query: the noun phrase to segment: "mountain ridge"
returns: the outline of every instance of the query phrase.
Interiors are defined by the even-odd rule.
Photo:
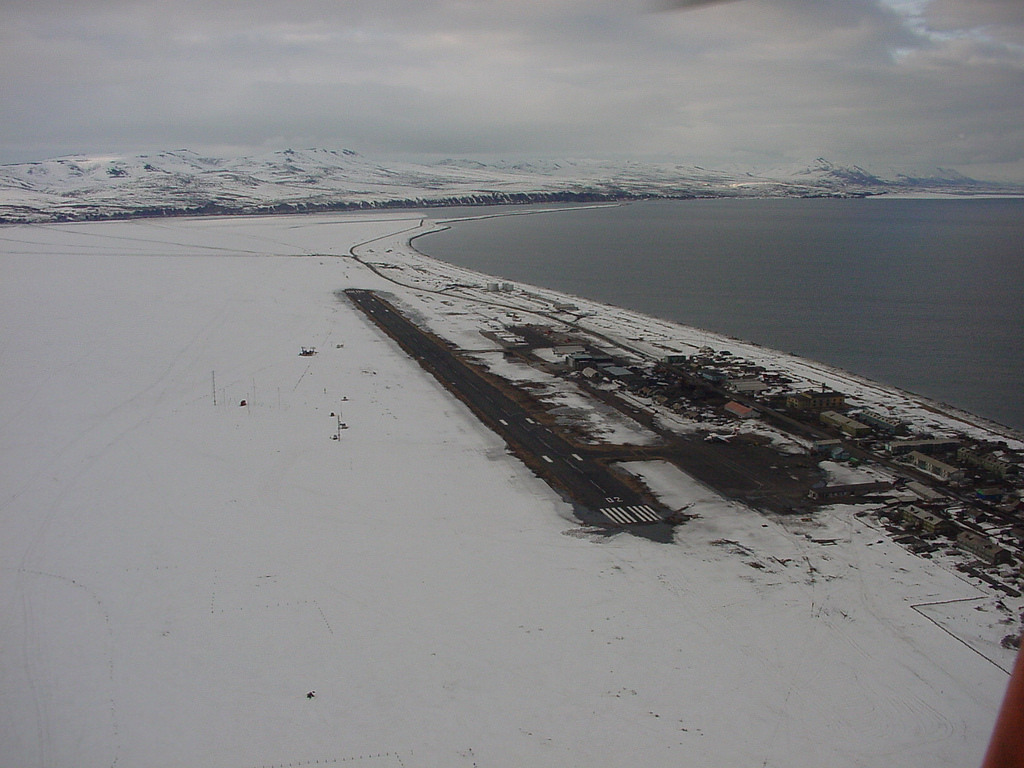
[[[238,158],[205,156],[185,148],[137,155],[91,157],[74,155],[36,162],[0,165],[0,223],[89,220],[149,216],[212,214],[244,214],[502,203],[708,197],[859,197],[890,193],[1024,194],[1024,186],[981,182],[946,167],[929,174],[878,174],[858,166],[843,166],[821,157],[806,165],[786,169],[730,171],[674,162],[658,163],[577,159],[492,161],[450,158],[430,163],[374,160],[350,149],[284,149]]]

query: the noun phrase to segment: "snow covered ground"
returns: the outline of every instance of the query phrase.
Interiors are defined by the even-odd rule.
[[[775,520],[726,501],[661,461],[627,465],[670,505],[696,515],[668,546],[625,535],[605,539],[577,526],[567,505],[506,451],[502,442],[335,292],[348,287],[384,289],[438,331],[488,350],[477,323],[494,320],[497,305],[557,317],[559,297],[537,288],[492,300],[475,274],[421,258],[390,235],[419,225],[418,216],[395,214],[205,219],[5,227],[0,230],[0,527],[0,762],[5,766],[118,766],[238,768],[352,763],[369,766],[959,766],[979,764],[1012,662],[995,596],[945,566],[907,553],[849,507],[827,508],[812,519]],[[593,328],[634,340],[641,321],[635,314],[589,305]],[[651,320],[650,333],[673,339],[691,331]],[[346,256],[351,245],[380,238],[355,250],[378,271]],[[479,286],[431,294],[454,281]]]

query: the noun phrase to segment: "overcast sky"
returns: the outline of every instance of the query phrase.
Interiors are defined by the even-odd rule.
[[[372,157],[423,158],[629,157],[745,167],[790,166],[821,156],[882,171],[952,167],[982,178],[1024,179],[1024,0],[739,0],[700,4],[687,0],[0,0],[0,163],[20,162],[68,154],[110,154],[184,148],[215,154],[248,154],[289,147],[350,148]]]

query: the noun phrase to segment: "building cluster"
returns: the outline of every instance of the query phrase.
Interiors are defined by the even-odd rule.
[[[900,500],[888,506],[882,513],[897,530],[897,539],[922,554],[929,554],[947,544],[989,566],[1013,565],[1020,567],[1024,561],[1024,472],[1020,454],[1007,449],[1005,445],[950,438],[922,438],[889,441],[884,447],[889,455],[924,475],[927,480],[905,482]],[[1000,582],[993,584],[1011,593],[1016,591]]]
[[[898,416],[878,408],[852,407],[844,394],[827,388],[799,389],[796,381],[720,349],[703,348],[695,355],[668,355],[656,363],[638,365],[594,346],[589,340],[530,327],[512,329],[529,347],[552,346],[569,372],[597,385],[619,387],[674,412],[705,421],[732,419],[741,420],[780,415],[824,437],[814,441],[812,451],[830,460],[858,462],[868,460],[905,469],[896,483],[879,481],[815,486],[807,495],[823,503],[876,499],[896,539],[925,555],[944,547],[965,553],[992,567],[1024,562],[1024,456],[1002,444],[986,443],[966,438],[918,434]]]
[[[880,509],[879,517],[886,521],[896,540],[924,557],[941,550],[957,551],[968,554],[983,565],[992,567],[1007,566],[1020,578],[1024,573],[1021,553],[1024,546],[1024,525],[1013,522],[1014,517],[1024,512],[1022,507],[1011,511],[1015,514],[997,516],[994,512],[950,497],[935,498],[924,495],[908,502],[908,495],[904,495]],[[1015,596],[1019,596],[1018,591],[1002,582],[992,581],[994,585]]]
[[[963,490],[973,492],[978,498],[986,500],[1011,496],[1024,485],[1024,462],[1019,452],[1009,450],[1004,443],[990,443],[953,438],[928,438],[922,439],[891,440],[885,444],[886,451],[906,464],[933,478]]]
[[[913,434],[911,427],[897,416],[875,408],[852,408],[843,393],[826,388],[792,391],[793,382],[750,365],[728,353],[703,350],[698,356],[665,358],[664,363],[715,385],[724,398],[733,393],[745,395],[745,409],[772,409],[833,436],[815,441],[812,451],[835,461],[851,460],[851,453],[906,467],[921,479],[902,479],[895,490],[890,482],[866,482],[815,486],[808,495],[824,504],[878,498],[896,538],[925,556],[944,546],[967,554],[990,567],[1024,562],[1024,457],[1003,444],[985,443],[964,438]],[[723,408],[734,416],[750,417],[732,401]]]
[[[694,383],[662,366],[638,365],[611,355],[605,351],[591,346],[570,350],[564,357],[567,368],[592,384],[607,383],[614,384],[639,396],[649,398],[658,405],[691,416],[705,415],[712,409],[720,409],[727,401],[717,393],[714,384],[701,380]]]
[[[485,287],[485,290],[489,292],[511,292],[515,290],[515,284],[508,282],[488,282]]]
[[[1015,558],[1012,549],[1018,548],[1011,543],[1009,547],[1003,546],[998,539],[986,531],[966,526],[957,511],[938,510],[914,503],[901,503],[883,510],[879,516],[889,521],[897,540],[921,555],[927,556],[945,547],[952,547],[969,554],[986,565],[995,566],[1014,564]],[[1014,591],[1004,585],[1004,590]]]

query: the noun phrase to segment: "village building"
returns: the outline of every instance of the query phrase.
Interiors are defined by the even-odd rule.
[[[1013,558],[1011,553],[983,535],[970,531],[964,531],[957,536],[956,542],[960,548],[974,555],[984,562],[994,565],[1013,563]]]
[[[640,377],[633,371],[622,366],[611,364],[613,365],[599,365],[598,367],[601,373],[608,378],[622,383],[628,385],[633,385],[640,381]]]
[[[946,535],[953,535],[957,530],[957,525],[950,519],[915,505],[909,505],[900,512],[904,525],[917,528],[927,533]]]
[[[869,410],[865,410],[856,415],[858,420],[866,424],[876,430],[890,434],[895,434],[905,428],[905,423],[901,420],[895,417],[885,415]]]
[[[727,374],[723,371],[717,368],[709,367],[705,367],[700,370],[700,376],[708,381],[717,384],[723,384],[728,378]]]
[[[951,481],[955,481],[963,478],[963,470],[932,457],[918,451],[913,451],[908,455],[907,459],[911,465],[918,469],[943,480]]]
[[[739,418],[744,419],[756,418],[758,416],[758,412],[753,408],[734,401],[731,401],[724,406],[724,410],[733,415]]]
[[[558,356],[564,358],[576,354],[585,354],[585,349],[582,345],[568,343],[553,346],[553,353]]]
[[[788,397],[786,403],[789,409],[814,413],[841,408],[845,405],[845,395],[831,390],[808,390]]]
[[[893,440],[886,444],[886,451],[893,455],[901,455],[915,451],[926,454],[940,453],[957,449],[960,445],[960,440],[945,438],[930,438],[925,439]]]
[[[812,452],[818,454],[830,454],[834,448],[842,446],[842,440],[832,438],[814,441],[812,444]]]
[[[957,454],[958,460],[965,464],[978,467],[1004,479],[1016,471],[1016,465],[1005,458],[994,453],[983,452],[965,446],[958,449]]]
[[[736,378],[728,379],[726,383],[727,388],[735,392],[743,394],[758,394],[770,388],[769,385],[757,378],[744,377],[742,378]]]
[[[982,501],[992,503],[997,503],[1002,501],[1006,494],[1003,488],[996,487],[975,488],[975,496]]]
[[[584,351],[574,351],[566,355],[566,362],[574,370],[580,371],[587,367],[596,367],[613,363],[613,358],[607,354]]]
[[[841,440],[837,439],[824,439],[816,441],[812,444],[812,453],[818,455],[825,455],[832,459],[839,461],[843,461],[849,459],[850,455],[843,445]]]
[[[846,498],[854,498],[887,491],[892,488],[892,483],[886,482],[865,482],[867,483],[824,485],[812,487],[807,496],[813,500],[822,501]]]
[[[569,353],[565,357],[566,363],[574,370],[582,370],[593,363],[593,356],[589,353],[585,351],[574,351]]]
[[[827,410],[821,413],[819,417],[822,423],[832,426],[849,435],[855,437],[859,437],[868,434],[872,429],[864,424],[835,411]]]
[[[918,481],[911,481],[906,484],[906,489],[914,494],[925,503],[939,503],[948,498],[946,495]]]

